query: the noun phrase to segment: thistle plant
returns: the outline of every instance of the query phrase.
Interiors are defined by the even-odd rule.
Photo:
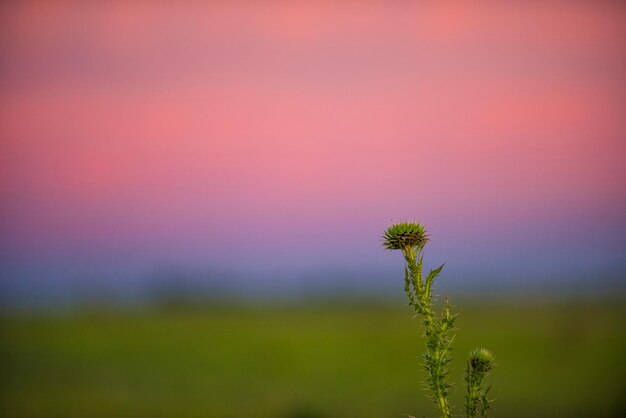
[[[384,233],[384,247],[389,250],[400,250],[404,258],[404,289],[409,302],[423,326],[426,349],[423,355],[423,366],[427,374],[427,385],[442,418],[451,418],[452,410],[449,400],[449,393],[451,386],[449,379],[452,345],[454,341],[455,322],[458,314],[452,314],[450,304],[446,298],[442,312],[436,313],[434,306],[433,285],[443,268],[443,264],[423,276],[423,250],[429,239],[425,226],[415,222],[402,222],[391,225]],[[479,416],[486,417],[492,403],[487,397],[490,388],[484,386],[483,379],[495,366],[495,356],[487,349],[476,349],[471,352],[467,365],[465,381],[467,385],[465,413],[468,418]]]
[[[495,367],[495,358],[492,352],[486,349],[473,349],[468,360],[465,378],[467,386],[465,411],[467,417],[476,417],[478,407],[480,404],[480,416],[487,417],[487,411],[491,408],[492,400],[489,400],[487,396],[491,386],[484,386],[483,381],[484,377]]]

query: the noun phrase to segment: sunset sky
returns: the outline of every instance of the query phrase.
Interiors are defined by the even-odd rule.
[[[406,219],[425,221],[433,238],[425,256],[431,264],[446,261],[450,283],[468,285],[467,280],[490,281],[519,290],[534,280],[624,280],[626,263],[626,3],[614,1],[421,2],[267,1],[251,2],[4,2],[0,7],[0,284],[6,295],[44,293],[77,281],[119,284],[144,282],[161,269],[208,271],[241,277],[247,282],[294,286],[309,277],[364,277],[364,285],[377,277],[391,287],[402,268],[400,255],[382,251],[380,237],[389,222]]]

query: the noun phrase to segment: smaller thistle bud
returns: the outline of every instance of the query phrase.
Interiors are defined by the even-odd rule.
[[[469,361],[471,369],[476,372],[481,373],[486,373],[493,369],[496,366],[495,361],[495,357],[493,353],[489,350],[484,348],[480,348],[472,350]]]
[[[429,241],[428,236],[424,225],[414,222],[402,222],[391,225],[385,232],[383,236],[384,241],[383,245],[386,249],[393,250],[403,250],[416,247],[421,248]]]

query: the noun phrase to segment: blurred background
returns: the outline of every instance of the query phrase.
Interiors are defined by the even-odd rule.
[[[500,367],[492,375],[495,417],[625,417],[626,287],[626,4],[617,1],[473,2],[291,1],[267,0],[255,2],[25,1],[0,4],[0,417],[270,417],[289,418],[437,416],[422,384],[420,327],[403,299],[402,256],[382,249],[380,236],[391,221],[416,220],[426,223],[432,239],[425,250],[427,268],[447,262],[437,288],[462,312],[454,364],[455,404],[462,404],[464,358],[471,347],[483,345],[495,350]]]

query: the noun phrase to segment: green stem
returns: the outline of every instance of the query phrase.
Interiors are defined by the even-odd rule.
[[[425,357],[425,367],[428,373],[431,388],[434,393],[435,402],[443,418],[451,418],[451,413],[446,391],[448,386],[446,379],[445,363],[447,350],[451,342],[446,339],[445,334],[447,330],[439,327],[433,310],[431,294],[427,290],[422,278],[422,259],[419,252],[408,250],[404,253],[410,278],[406,277],[405,288],[410,303],[415,307],[417,313],[422,319],[425,329],[425,334],[427,342],[427,349]],[[409,283],[413,286],[414,294],[408,288]]]
[[[471,366],[468,361],[468,365],[466,373],[467,386],[466,401],[466,414],[467,418],[474,418],[476,413],[478,397],[478,388],[479,384],[476,381],[476,375],[471,371]]]
[[[450,410],[447,399],[442,395],[440,395],[438,399],[438,405],[443,418],[450,418],[451,416]]]
[[[451,415],[449,404],[445,393],[444,392],[446,386],[445,377],[442,369],[444,360],[445,352],[441,352],[441,347],[442,341],[435,329],[434,317],[431,309],[429,309],[427,318],[426,319],[429,331],[427,331],[430,336],[430,343],[436,346],[432,358],[434,364],[426,365],[429,369],[432,386],[435,392],[439,409],[443,418],[449,418]]]

